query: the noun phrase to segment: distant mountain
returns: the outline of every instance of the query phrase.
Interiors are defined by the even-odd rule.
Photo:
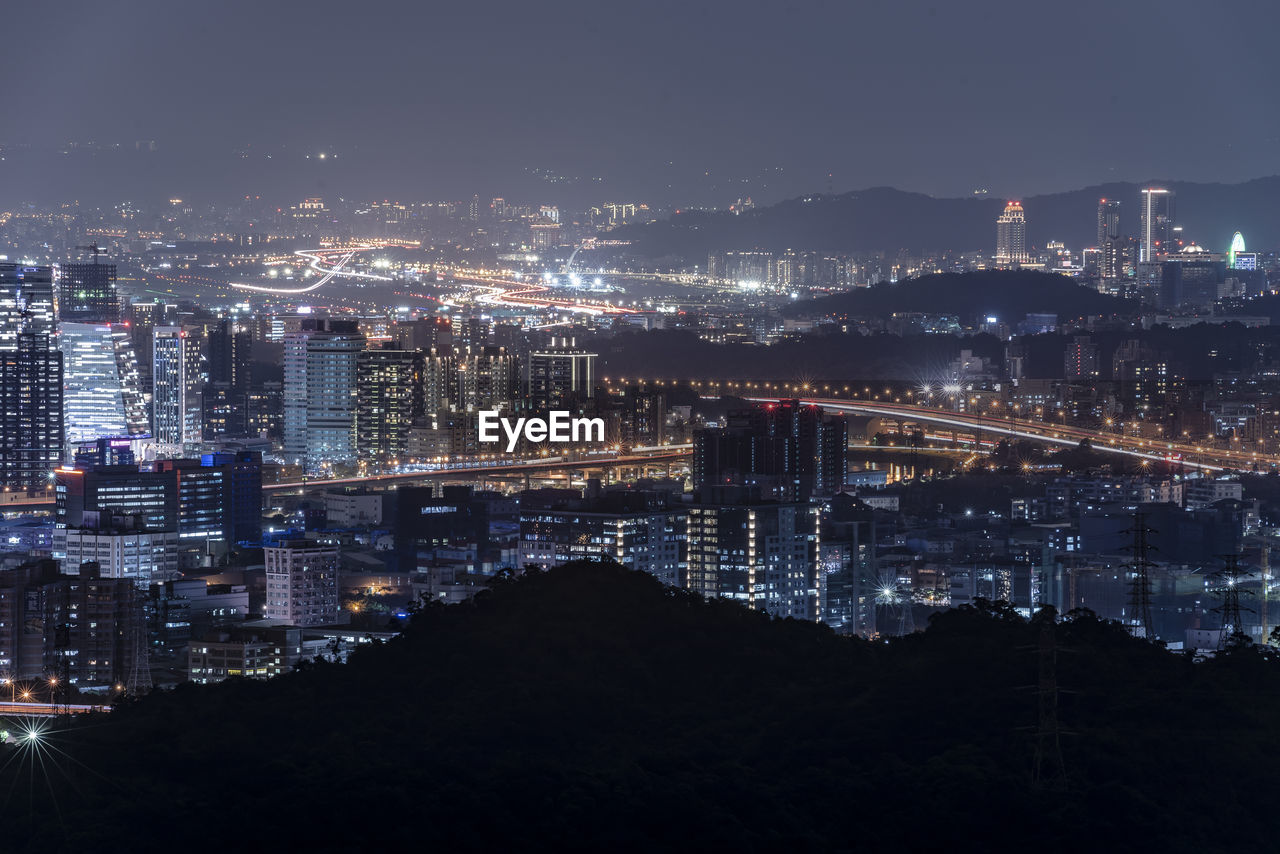
[[[865,252],[993,251],[996,221],[1006,200],[992,197],[936,198],[886,187],[879,187],[836,195],[815,194],[737,215],[724,212],[684,211],[664,221],[618,229],[616,237],[632,240],[642,253],[652,256],[676,255],[701,264],[709,252],[758,248],[776,251],[788,249],[858,253]],[[1225,251],[1235,230],[1242,231],[1250,249],[1280,249],[1280,175],[1232,185],[1160,181],[1104,184],[1068,192],[1024,198],[1030,243],[1037,247],[1056,239],[1074,250],[1096,244],[1096,207],[1100,197],[1121,200],[1121,232],[1136,235],[1139,228],[1139,194],[1141,187],[1155,185],[1172,188],[1176,193],[1176,219],[1187,237],[1213,251]]]
[[[1064,320],[1097,315],[1129,315],[1138,311],[1140,306],[1081,285],[1068,276],[1021,270],[992,270],[967,273],[935,274],[894,284],[887,283],[790,305],[783,313],[795,317],[819,317],[832,315],[884,318],[895,312],[920,312],[957,315],[965,324],[993,316],[1010,323],[1022,321],[1028,313],[1054,313]]]

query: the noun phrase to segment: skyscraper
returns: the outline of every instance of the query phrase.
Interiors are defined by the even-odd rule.
[[[201,375],[199,338],[181,327],[160,326],[154,328],[152,337],[153,413],[153,435],[157,443],[177,446],[200,442],[202,438]]]
[[[518,383],[515,357],[503,347],[495,346],[472,347],[468,346],[457,355],[454,365],[454,391],[451,403],[457,411],[467,412],[492,409],[509,410],[513,405]]]
[[[1174,250],[1169,244],[1174,222],[1174,192],[1168,189],[1152,187],[1141,189],[1140,226],[1140,246],[1139,263],[1154,262],[1158,256]]]
[[[997,236],[995,262],[997,266],[1015,266],[1030,261],[1026,246],[1026,224],[1025,213],[1020,201],[1009,201],[1002,214],[997,220]]]
[[[60,315],[64,320],[103,323],[114,323],[120,320],[120,308],[116,285],[116,264],[99,264],[96,260],[92,263],[67,263],[59,266],[59,295]]]
[[[128,330],[121,325],[94,323],[61,323],[59,334],[59,346],[63,354],[65,389],[64,408],[67,440],[71,445],[114,437],[142,437],[148,433],[147,400],[140,388],[139,372]]]
[[[250,433],[248,420],[251,380],[252,334],[246,324],[230,319],[224,319],[208,331],[208,378],[202,393],[203,431],[207,439],[225,435],[236,436]]]
[[[408,435],[414,419],[423,413],[423,354],[416,350],[402,350],[388,347],[366,350],[357,355],[357,405],[356,414],[357,454],[361,460],[380,462],[404,458],[407,454]]]
[[[0,485],[12,489],[42,489],[50,487],[49,476],[63,458],[64,438],[63,403],[63,356],[54,346],[56,322],[53,294],[53,273],[50,267],[26,267],[14,264],[0,264]]]
[[[596,354],[577,347],[574,339],[553,339],[550,347],[533,350],[528,357],[525,378],[528,405],[534,410],[548,410],[563,405],[572,398],[583,400],[594,396]]]
[[[1099,202],[1097,213],[1097,245],[1100,249],[1105,246],[1109,240],[1120,237],[1120,204],[1118,200],[1102,198]]]
[[[287,460],[304,463],[309,469],[331,462],[349,462],[355,458],[355,427],[358,354],[366,348],[366,338],[355,321],[320,318],[306,318],[301,321],[299,331],[284,335],[284,378],[283,445]]]

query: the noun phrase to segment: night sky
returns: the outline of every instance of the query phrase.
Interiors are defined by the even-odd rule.
[[[0,199],[99,191],[189,195],[213,200],[244,192],[333,192],[414,200],[504,194],[514,199],[583,200],[630,197],[662,204],[728,204],[741,194],[767,202],[807,192],[889,185],[940,195],[963,195],[980,186],[998,195],[1020,196],[1122,180],[1236,181],[1275,173],[1280,144],[1280,114],[1271,107],[1280,58],[1274,47],[1280,13],[1272,3],[1134,2],[781,2],[423,2],[419,0],[119,2],[6,3],[0,88],[1,142],[10,146],[0,170]],[[89,188],[83,163],[60,169],[56,160],[13,151],[15,143],[56,150],[70,141],[133,144],[154,138],[156,157],[131,158]]]

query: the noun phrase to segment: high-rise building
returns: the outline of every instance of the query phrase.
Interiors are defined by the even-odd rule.
[[[749,497],[751,491],[743,487],[715,487],[702,490],[697,501],[688,508],[686,587],[705,596],[731,598],[777,617],[817,620],[819,615],[821,577],[816,568],[817,524],[807,503],[762,501]]]
[[[1157,260],[1158,256],[1177,250],[1170,244],[1174,226],[1174,191],[1162,188],[1151,187],[1141,189],[1140,210],[1139,263],[1147,263]]]
[[[17,350],[17,337],[24,333],[43,337],[52,342],[57,329],[54,297],[53,270],[49,267],[30,266],[0,262],[0,352]]]
[[[74,445],[103,438],[124,437],[139,438],[149,433],[146,395],[141,392],[138,365],[127,327],[118,324],[64,323],[59,326],[59,346],[63,354],[65,388],[64,407],[67,442]]]
[[[1098,348],[1089,335],[1077,335],[1067,347],[1064,356],[1064,378],[1070,381],[1087,381],[1096,380],[1099,376],[1099,353]]]
[[[1102,198],[1099,202],[1097,212],[1097,247],[1103,247],[1107,241],[1120,236],[1120,204],[1118,200]]]
[[[511,410],[518,387],[516,360],[504,347],[493,346],[473,347],[469,346],[458,352],[454,362],[454,386],[451,404],[455,410],[463,412],[482,410]]]
[[[812,496],[831,496],[844,484],[847,460],[848,428],[844,417],[825,415],[819,407],[802,405],[795,399],[777,403],[729,413],[725,428],[699,430],[694,433],[692,474],[695,489],[731,484],[754,488],[765,495],[782,500],[805,500]]]
[[[0,482],[6,489],[25,490],[42,490],[51,487],[51,474],[64,457],[63,370],[63,355],[51,347],[47,335],[19,334],[15,350],[0,350]]]
[[[201,393],[201,403],[203,410],[203,434],[210,439],[225,436],[242,436],[250,433],[249,422],[251,381],[252,335],[248,325],[231,319],[224,319],[208,331],[208,343],[207,382]]]
[[[337,549],[305,540],[292,540],[264,549],[266,588],[265,619],[301,627],[325,625],[336,623],[340,614],[338,591],[339,554]]]
[[[451,347],[435,348],[425,351],[423,358],[423,412],[433,414],[450,408],[456,382],[455,373],[455,361]]]
[[[10,489],[45,489],[51,486],[50,474],[63,458],[65,434],[63,416],[63,356],[55,347],[56,319],[52,268],[0,263],[0,485]]]
[[[162,326],[154,328],[152,337],[153,437],[157,443],[172,446],[180,451],[182,445],[200,443],[203,435],[203,414],[201,396],[204,383],[201,368],[200,340],[194,333],[180,327]]]
[[[120,307],[116,284],[116,265],[98,263],[95,259],[94,263],[67,263],[59,266],[59,312],[62,319],[70,321],[94,323],[117,323],[120,319]]]
[[[1014,266],[1031,261],[1027,250],[1025,213],[1020,201],[1009,201],[1002,214],[997,220],[997,234],[995,262],[997,266]]]
[[[380,462],[402,459],[407,456],[409,431],[415,418],[423,414],[423,373],[424,357],[420,351],[393,349],[393,344],[380,349],[366,350],[358,354],[357,368],[356,441],[357,454],[361,460]]]
[[[1097,214],[1097,246],[1100,253],[1098,271],[1101,278],[1112,279],[1121,275],[1121,251],[1122,245],[1120,233],[1120,201],[1113,199],[1099,199]]]
[[[595,397],[595,369],[597,354],[578,347],[573,339],[552,339],[550,347],[535,349],[528,356],[525,372],[526,403],[534,411],[553,409],[564,406],[575,400],[580,401]]]
[[[366,339],[355,321],[320,318],[308,318],[301,321],[299,331],[284,335],[284,376],[283,447],[286,458],[292,462],[301,462],[310,470],[328,463],[352,461],[355,456],[355,427],[358,354],[366,347]]]

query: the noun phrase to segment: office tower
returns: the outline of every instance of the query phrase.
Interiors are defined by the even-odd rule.
[[[455,410],[465,412],[480,410],[510,410],[513,406],[518,386],[516,360],[505,348],[494,346],[466,347],[456,355],[454,366],[454,390],[451,403]]]
[[[8,490],[41,490],[51,488],[50,475],[63,459],[65,431],[63,417],[63,358],[61,353],[50,347],[49,337],[19,334],[15,350],[0,350],[0,483]]]
[[[456,383],[455,372],[455,362],[452,347],[442,348],[433,348],[424,352],[422,380],[423,392],[423,409],[425,413],[433,414],[450,408]]]
[[[1170,244],[1174,220],[1174,192],[1168,189],[1152,187],[1141,189],[1140,206],[1139,264],[1155,261],[1158,256],[1177,249]]]
[[[310,470],[328,463],[352,461],[355,456],[356,379],[358,354],[365,349],[366,339],[355,321],[320,318],[306,318],[300,322],[299,331],[284,335],[283,441],[285,457],[291,462],[301,462]]]
[[[154,327],[152,339],[153,417],[153,437],[158,444],[179,447],[200,442],[203,434],[203,414],[201,400],[202,382],[200,343],[199,338],[189,330],[172,326]]]
[[[49,476],[63,458],[65,434],[63,415],[63,356],[55,347],[56,320],[52,268],[0,263],[0,484],[9,489],[28,490],[47,489],[51,485]]]
[[[423,381],[424,359],[421,351],[394,349],[392,344],[383,348],[359,353],[357,362],[356,447],[359,458],[366,461],[383,462],[404,459],[407,455],[408,435],[414,419],[423,414]]]
[[[1108,279],[1119,277],[1121,268],[1120,259],[1121,250],[1120,231],[1120,201],[1104,198],[1099,201],[1097,213],[1097,245],[1100,255],[1098,268],[1100,277]]]
[[[59,266],[59,313],[62,319],[68,321],[96,323],[117,323],[120,319],[120,308],[116,285],[116,265],[99,263],[95,259],[94,263],[67,263]]]
[[[260,453],[248,451],[220,452],[201,455],[201,466],[219,468],[224,472],[223,529],[229,543],[259,543],[262,538],[263,493],[262,488],[262,458]]]
[[[468,208],[468,217],[471,221],[475,222],[480,219],[480,199],[478,195],[473,195]]]
[[[231,319],[224,319],[208,331],[207,382],[202,390],[201,401],[203,412],[203,433],[206,438],[212,439],[224,436],[242,436],[249,433],[248,415],[250,410],[252,335],[247,324]]]
[[[552,339],[550,347],[533,350],[529,355],[525,372],[526,403],[534,411],[553,409],[566,406],[573,402],[594,397],[596,354],[578,347],[573,339]]]
[[[761,502],[749,496],[749,491],[741,487],[715,487],[704,490],[688,511],[686,587],[705,596],[730,598],[778,617],[817,620],[819,613],[821,579],[816,566],[817,528],[806,502]]]
[[[145,436],[149,431],[146,398],[141,390],[137,362],[127,328],[121,325],[63,322],[60,327],[59,346],[63,354],[65,390],[64,407],[67,442],[73,445],[103,438]]]
[[[1220,292],[1227,279],[1228,267],[1227,262],[1207,257],[1203,258],[1181,256],[1175,260],[1167,260],[1160,264],[1160,284],[1159,303],[1161,308],[1211,308],[1220,296]],[[1208,253],[1195,253],[1206,257]]]
[[[265,614],[266,619],[301,627],[335,624],[339,616],[338,580],[339,554],[337,549],[305,540],[291,540],[263,550],[267,584]]]
[[[52,268],[0,262],[0,351],[16,351],[18,336],[24,333],[43,337],[52,342],[56,333],[56,323],[53,276]]]
[[[1026,246],[1026,224],[1025,213],[1020,201],[1009,201],[1002,214],[997,220],[997,236],[995,262],[997,266],[1014,266],[1031,261]]]
[[[1118,200],[1103,198],[1099,200],[1097,212],[1097,246],[1102,247],[1110,240],[1120,236],[1120,204]]]

